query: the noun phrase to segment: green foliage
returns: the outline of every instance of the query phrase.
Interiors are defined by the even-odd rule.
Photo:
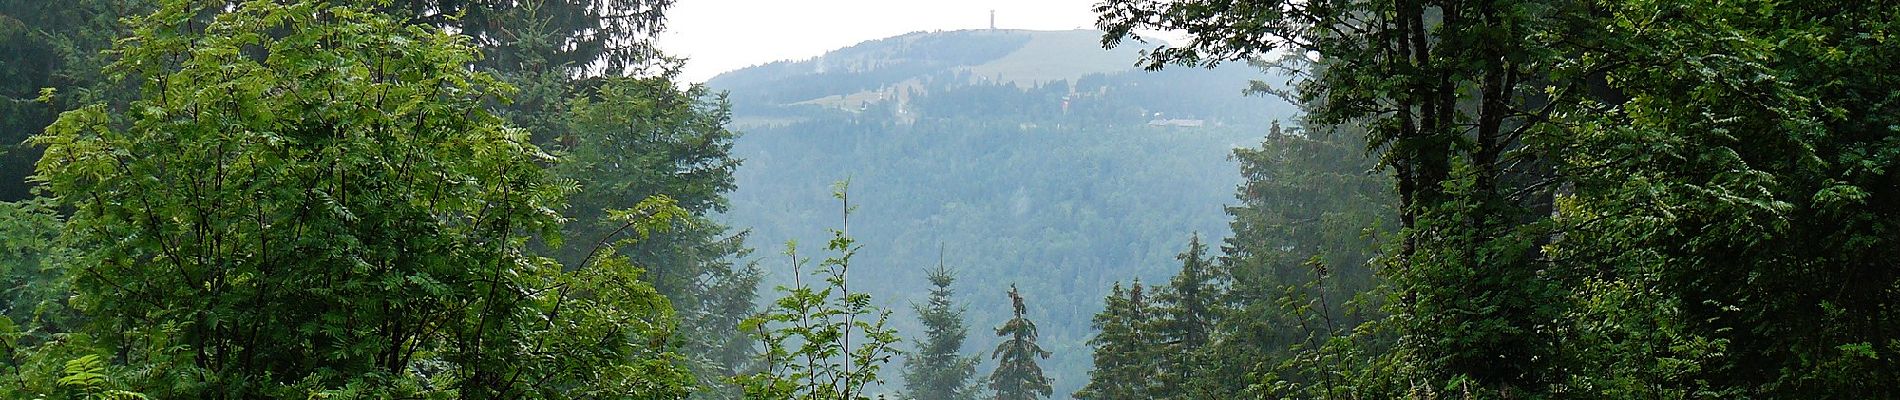
[[[67,268],[75,255],[71,244],[62,238],[64,222],[54,211],[51,199],[37,198],[32,200],[0,203],[0,280],[0,333],[0,374],[13,378],[0,380],[0,397],[15,398],[54,396],[82,396],[76,389],[58,381],[66,375],[65,362],[97,352],[88,335],[70,332],[86,320],[67,302],[72,294]],[[104,390],[110,385],[94,385],[94,389]]]
[[[1233,283],[1227,294],[1227,309],[1216,332],[1223,338],[1209,352],[1217,355],[1212,381],[1224,383],[1221,390],[1332,397],[1342,382],[1334,380],[1342,344],[1370,345],[1384,339],[1373,330],[1362,331],[1361,324],[1378,318],[1375,264],[1395,222],[1389,178],[1373,172],[1376,162],[1359,149],[1359,132],[1346,127],[1306,126],[1283,130],[1276,125],[1259,147],[1234,151],[1246,181],[1236,193],[1242,204],[1228,208],[1235,234],[1226,241],[1222,260]],[[1263,358],[1279,362],[1249,362]]]
[[[64,1],[0,0],[0,201],[17,201],[32,198],[30,176],[42,149],[25,143],[28,137],[42,132],[61,112],[83,105],[104,101],[123,104],[125,91],[115,87],[100,71],[111,59],[110,49],[114,40],[130,32],[118,18],[148,12],[156,2],[147,0],[84,0]]]
[[[1900,133],[1895,127],[1893,75],[1868,69],[1900,58],[1888,39],[1895,30],[1893,10],[1874,10],[1827,2],[1784,4],[1769,2],[1659,4],[1615,1],[1603,41],[1614,46],[1588,56],[1619,63],[1605,68],[1606,79],[1622,90],[1620,101],[1585,105],[1605,113],[1567,115],[1578,124],[1540,145],[1579,155],[1562,159],[1559,169],[1576,180],[1575,194],[1564,198],[1561,221],[1575,228],[1549,250],[1579,261],[1580,279],[1635,287],[1634,295],[1659,298],[1640,315],[1664,320],[1656,330],[1664,339],[1634,334],[1629,342],[1667,349],[1659,352],[1679,361],[1657,366],[1652,385],[1716,393],[1776,397],[1823,397],[1843,393],[1892,393],[1899,381],[1889,360],[1900,337],[1886,328],[1900,304],[1900,275],[1894,274],[1894,169]],[[1634,18],[1639,15],[1666,15],[1652,24]]]
[[[1089,383],[1074,395],[1083,399],[1156,399],[1203,398],[1231,392],[1221,391],[1210,373],[1217,371],[1217,355],[1210,353],[1215,328],[1226,313],[1226,277],[1207,255],[1207,247],[1196,233],[1190,239],[1186,251],[1176,256],[1182,267],[1169,284],[1150,296],[1137,279],[1126,292],[1118,282],[1104,301],[1104,309],[1093,318],[1093,327],[1098,333],[1090,340],[1094,364]]]
[[[676,81],[663,77],[649,78],[608,78],[588,96],[575,99],[568,107],[571,136],[565,145],[570,148],[561,169],[563,176],[588,177],[582,194],[574,200],[575,207],[584,209],[593,204],[609,204],[661,194],[674,198],[683,208],[694,213],[724,211],[727,205],[721,195],[734,188],[732,174],[741,162],[729,156],[732,141],[739,135],[725,127],[730,118],[730,111],[722,96],[714,94],[703,85],[692,85],[682,90],[675,87]]]
[[[1348,334],[1332,325],[1290,354],[1272,355],[1297,374],[1276,376],[1272,389],[1316,397],[1420,397],[1803,398],[1892,392],[1896,381],[1889,361],[1896,338],[1886,327],[1896,305],[1891,221],[1894,181],[1893,76],[1874,66],[1893,63],[1893,10],[1833,2],[1719,1],[1275,1],[1188,0],[1163,2],[1113,1],[1098,6],[1110,45],[1141,29],[1185,29],[1192,40],[1150,52],[1150,66],[1221,63],[1286,50],[1293,62],[1277,64],[1306,74],[1296,96],[1310,108],[1309,122],[1365,129],[1365,146],[1395,178],[1399,229],[1380,287],[1358,291],[1383,296],[1386,315]],[[1330,316],[1325,284],[1277,279],[1287,289],[1283,310]],[[1315,278],[1327,280],[1330,259],[1312,257]],[[1235,270],[1236,291],[1245,291],[1252,273]],[[1284,208],[1299,210],[1304,199],[1292,199]]]
[[[917,348],[905,358],[904,380],[905,384],[904,398],[919,400],[972,400],[977,398],[979,389],[973,380],[980,357],[964,356],[961,352],[968,331],[963,319],[964,309],[955,304],[950,286],[955,280],[954,273],[939,261],[937,268],[928,272],[927,278],[933,284],[927,303],[912,306],[926,330],[924,339],[915,341]]]
[[[1386,178],[1369,172],[1374,162],[1357,149],[1350,131],[1336,128],[1282,129],[1276,122],[1260,147],[1236,149],[1233,156],[1246,180],[1235,193],[1241,204],[1229,207],[1234,235],[1226,240],[1219,263],[1209,260],[1195,238],[1178,258],[1181,267],[1169,286],[1148,297],[1135,289],[1105,300],[1105,310],[1096,316],[1096,362],[1089,387],[1076,395],[1085,398],[1210,398],[1243,394],[1251,396],[1336,397],[1349,393],[1351,383],[1338,377],[1358,371],[1339,369],[1365,361],[1391,340],[1382,326],[1363,324],[1378,318],[1373,263],[1380,254],[1379,244],[1393,222]]]
[[[1074,394],[1075,398],[1084,400],[1145,399],[1157,398],[1161,362],[1166,356],[1164,343],[1155,332],[1156,313],[1140,282],[1136,280],[1126,292],[1119,282],[1114,285],[1104,303],[1104,309],[1094,317],[1093,327],[1098,333],[1089,341],[1093,351],[1094,368],[1090,371],[1088,384]]]
[[[500,2],[457,0],[426,0],[422,1],[383,1],[385,10],[403,10],[412,22],[452,29],[468,37],[484,56],[478,67],[511,75],[518,72],[533,74],[551,72],[571,76],[624,76],[675,63],[654,64],[661,56],[649,41],[664,27],[665,12],[675,0],[539,0]],[[503,79],[514,80],[515,75]]]
[[[1046,330],[1031,321],[1015,284],[987,383],[998,399],[1046,398],[1080,361],[1082,300],[1108,292],[1089,340],[1095,366],[1076,398],[1884,398],[1900,391],[1900,175],[1899,6],[1836,1],[1718,0],[1110,0],[1096,6],[1109,45],[1149,29],[1186,33],[1190,40],[1145,53],[1148,68],[1242,61],[1290,74],[1293,90],[1256,82],[1252,91],[1285,95],[1306,108],[1301,129],[1272,128],[1262,146],[1232,151],[1243,179],[1218,258],[1194,235],[1166,287],[1105,287],[1110,278],[1166,270],[1181,232],[1216,230],[1214,205],[1183,194],[1224,191],[1212,154],[1256,133],[1268,102],[1209,97],[1252,71],[1109,73],[1046,81],[975,73],[1049,37],[1019,32],[920,33],[856,46],[815,61],[781,63],[727,76],[757,133],[739,149],[726,95],[676,81],[678,63],[649,44],[672,0],[412,1],[14,0],[0,8],[0,200],[0,220],[0,398],[731,398],[870,399],[899,338],[872,295],[922,288],[912,277],[860,266],[916,259],[929,242],[950,242],[1001,262],[970,263],[980,277],[1021,269],[1023,289],[1051,297]],[[763,272],[744,263],[746,236],[712,220],[720,212],[790,238],[823,214],[799,208],[798,179],[842,169],[879,184],[857,233],[893,244],[865,259],[844,227],[832,231],[812,286],[792,245],[792,284],[761,314],[751,301]],[[960,355],[966,327],[940,260],[929,302],[915,307],[925,334],[905,368],[909,397],[971,399],[977,358]],[[738,185],[736,150],[756,159],[758,191],[725,202]],[[1204,119],[1204,128],[1143,126],[1163,118]],[[971,315],[980,326],[1003,319],[999,313]]]
[[[599,2],[551,0],[503,3],[461,2],[437,4],[449,10],[436,9],[426,2],[412,2],[419,20],[466,30],[485,57],[474,64],[518,89],[508,102],[488,104],[498,115],[530,131],[533,143],[562,155],[553,173],[581,185],[562,214],[567,218],[549,254],[566,265],[575,265],[605,244],[646,271],[638,277],[650,283],[678,309],[680,350],[699,381],[698,398],[730,398],[737,394],[726,379],[746,369],[751,360],[750,340],[736,328],[738,321],[751,313],[760,273],[754,265],[733,263],[748,253],[743,232],[733,233],[707,215],[725,210],[724,194],[734,189],[732,174],[740,162],[729,155],[736,133],[725,128],[731,112],[724,98],[700,85],[681,85],[674,75],[679,64],[654,50],[645,40],[658,30],[663,11],[672,2],[646,0]],[[605,211],[626,208],[657,194],[668,196],[693,215],[636,243],[617,241],[619,223]]]
[[[97,355],[89,354],[67,362],[64,369],[65,375],[58,380],[59,384],[72,390],[77,393],[77,398],[89,400],[129,400],[133,399],[150,400],[148,396],[135,392],[107,388],[110,384],[105,373],[105,362]]]
[[[581,183],[564,214],[568,217],[560,235],[564,243],[552,249],[556,258],[571,266],[590,255],[598,246],[607,245],[647,270],[637,278],[651,284],[677,308],[681,321],[681,348],[706,389],[700,394],[731,394],[724,381],[747,367],[752,355],[750,339],[735,327],[751,310],[760,272],[751,264],[735,265],[732,260],[745,256],[744,233],[732,234],[708,215],[726,209],[724,194],[735,188],[732,174],[740,162],[729,154],[737,134],[725,127],[731,113],[723,98],[696,84],[680,90],[671,77],[606,78],[586,95],[566,104],[564,137],[556,145],[569,149],[554,170],[555,175]],[[650,197],[665,195],[687,212],[677,224],[647,232],[638,241],[619,241],[623,224],[602,211],[628,207]]]
[[[130,387],[161,398],[370,397],[565,398],[579,396],[681,397],[691,382],[664,341],[676,328],[669,304],[624,259],[602,256],[571,269],[528,252],[529,234],[553,234],[562,219],[557,212],[573,185],[556,180],[544,166],[555,159],[529,142],[528,134],[483,110],[483,101],[504,97],[509,88],[488,74],[468,71],[477,54],[465,38],[361,8],[316,1],[248,2],[232,7],[175,0],[148,16],[131,18],[136,35],[121,42],[110,75],[138,84],[141,93],[125,114],[99,104],[66,113],[34,142],[48,147],[38,177],[72,214],[65,231],[84,244],[72,271],[75,306],[93,318],[85,328],[116,354]],[[659,229],[685,212],[658,196],[618,217],[641,230]]]
[[[1157,358],[1162,364],[1153,376],[1159,385],[1149,394],[1155,398],[1200,398],[1221,393],[1204,386],[1210,382],[1203,380],[1210,370],[1211,360],[1205,349],[1211,342],[1213,330],[1219,319],[1217,314],[1223,311],[1220,302],[1226,289],[1222,285],[1226,280],[1207,255],[1207,246],[1201,242],[1199,235],[1195,234],[1190,239],[1187,250],[1176,256],[1182,265],[1165,290],[1157,295],[1160,317],[1152,331],[1163,344]]]
[[[556,243],[544,250],[565,265],[575,265],[605,245],[647,271],[638,277],[650,283],[678,309],[680,350],[701,382],[695,397],[729,398],[737,394],[725,381],[748,367],[751,343],[735,325],[750,312],[760,274],[754,265],[733,263],[748,253],[743,232],[733,233],[707,216],[725,209],[724,194],[733,189],[732,172],[740,163],[727,155],[737,134],[725,127],[731,113],[723,97],[699,85],[680,85],[675,76],[679,63],[657,52],[647,40],[660,29],[669,0],[579,1],[545,0],[517,2],[396,2],[388,8],[405,10],[414,21],[466,33],[483,56],[473,65],[517,89],[506,102],[489,102],[486,108],[530,133],[531,142],[562,157],[552,172],[560,178],[581,183],[562,214],[566,219],[559,235],[542,236]],[[693,215],[636,243],[618,241],[620,223],[606,211],[631,207],[653,195],[667,195]]]
[[[412,0],[379,2],[382,9],[407,17],[409,21],[463,34],[482,56],[471,65],[517,88],[508,101],[488,103],[490,109],[513,124],[529,131],[536,145],[555,151],[573,146],[566,120],[570,100],[585,97],[604,80],[626,76],[667,77],[679,70],[681,62],[664,56],[650,41],[664,26],[665,12],[675,0],[528,0],[524,1]]]
[[[736,133],[726,128],[731,111],[723,96],[697,84],[684,85],[675,78],[680,62],[658,52],[649,41],[659,30],[672,0],[631,0],[597,1],[542,0],[518,2],[411,2],[395,5],[409,8],[417,20],[469,34],[484,56],[474,65],[519,89],[507,102],[488,104],[498,115],[531,132],[533,143],[562,155],[554,174],[582,184],[563,213],[567,220],[559,236],[563,243],[549,249],[554,258],[572,266],[602,244],[615,243],[615,251],[646,270],[639,278],[650,283],[679,310],[678,346],[700,382],[695,398],[731,398],[739,393],[726,381],[752,366],[751,341],[735,326],[751,311],[761,273],[755,265],[734,263],[748,254],[744,232],[733,233],[708,216],[725,210],[724,194],[734,189],[732,174],[740,162],[729,155]],[[638,242],[617,242],[617,223],[604,211],[625,208],[656,195],[669,196],[693,215]]]
[[[998,364],[989,377],[989,388],[995,392],[995,398],[1001,400],[1031,400],[1049,396],[1053,391],[1050,379],[1046,377],[1036,360],[1049,358],[1051,353],[1037,344],[1038,334],[1036,324],[1024,316],[1026,308],[1024,300],[1013,284],[1008,292],[1015,317],[996,329],[996,336],[1007,338],[997,345],[991,354]]]
[[[69,244],[62,241],[60,236],[64,223],[52,208],[54,204],[48,199],[39,198],[18,202],[0,202],[0,315],[28,329],[34,338],[44,340],[50,334],[67,331],[75,322],[76,317],[65,301],[70,294],[68,280],[63,268],[72,255]]]
[[[1388,323],[1399,341],[1386,360],[1404,365],[1398,380],[1427,388],[1454,387],[1508,395],[1561,380],[1555,345],[1538,331],[1564,310],[1554,285],[1539,276],[1546,266],[1537,254],[1538,244],[1548,241],[1550,224],[1539,222],[1552,196],[1548,169],[1521,141],[1548,120],[1551,108],[1541,106],[1569,101],[1580,83],[1540,81],[1562,52],[1550,41],[1540,40],[1589,14],[1566,2],[1453,2],[1419,1],[1238,2],[1213,0],[1168,2],[1113,1],[1099,6],[1107,44],[1115,44],[1139,28],[1186,28],[1194,38],[1180,47],[1163,46],[1148,54],[1151,69],[1170,64],[1210,64],[1251,58],[1277,50],[1290,50],[1288,60],[1276,65],[1304,75],[1296,97],[1309,108],[1308,123],[1364,127],[1365,145],[1395,177],[1399,231],[1389,282]],[[1327,297],[1299,295],[1283,309],[1299,310],[1304,299],[1319,301],[1322,320],[1331,321]],[[1221,21],[1212,10],[1242,7],[1242,21]],[[1322,257],[1312,259],[1316,278],[1325,279],[1328,265]],[[1325,334],[1307,337],[1337,337],[1338,325],[1329,323]],[[1416,390],[1392,387],[1414,396]]]
[[[853,258],[861,247],[847,233],[852,210],[845,182],[841,182],[834,187],[834,195],[843,205],[841,215],[843,227],[833,230],[826,249],[837,254],[822,260],[812,274],[823,278],[826,286],[816,289],[797,278],[791,287],[777,287],[784,294],[761,313],[742,321],[740,330],[751,333],[764,349],[761,371],[735,378],[748,399],[849,400],[869,399],[867,387],[884,382],[877,376],[883,365],[889,362],[899,339],[895,330],[885,327],[890,313],[874,305],[869,294],[852,291],[848,280]],[[789,257],[795,274],[802,274],[806,261],[798,258],[795,242],[788,242],[785,255]]]

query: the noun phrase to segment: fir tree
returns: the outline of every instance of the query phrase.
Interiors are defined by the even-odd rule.
[[[1196,233],[1190,240],[1187,251],[1177,255],[1177,259],[1182,261],[1181,271],[1170,281],[1169,291],[1162,296],[1162,301],[1168,305],[1164,332],[1169,342],[1178,344],[1182,350],[1197,348],[1208,342],[1210,328],[1215,318],[1214,314],[1218,292],[1216,271],[1210,265],[1212,261],[1206,254],[1208,249]]]
[[[1195,233],[1191,238],[1186,252],[1176,256],[1182,262],[1181,269],[1160,297],[1161,306],[1157,312],[1165,314],[1155,322],[1154,334],[1162,341],[1162,356],[1157,358],[1162,365],[1155,377],[1161,387],[1153,394],[1155,398],[1180,398],[1213,393],[1198,393],[1190,388],[1205,363],[1199,361],[1210,338],[1210,332],[1215,323],[1218,301],[1220,294],[1218,271],[1211,267],[1212,261],[1207,255],[1207,247]]]
[[[944,266],[940,257],[937,268],[928,272],[928,278],[933,287],[927,304],[913,306],[926,329],[926,337],[917,341],[917,351],[905,361],[906,398],[921,400],[958,400],[975,399],[975,389],[971,383],[978,360],[976,356],[963,356],[959,353],[967,333],[962,309],[954,305],[951,298],[953,291],[950,287],[956,277]]]
[[[1024,300],[1013,283],[1008,294],[1012,301],[1014,317],[996,330],[997,335],[1009,338],[997,346],[991,356],[1000,362],[990,377],[990,388],[995,391],[995,400],[1031,400],[1051,395],[1053,391],[1050,381],[1036,362],[1037,358],[1047,359],[1052,354],[1037,343],[1037,328],[1033,321],[1026,318]]]
[[[1143,292],[1143,287],[1137,279],[1129,290],[1124,290],[1120,283],[1116,283],[1104,301],[1104,310],[1093,318],[1093,327],[1099,333],[1088,342],[1093,349],[1094,368],[1090,373],[1090,382],[1074,395],[1083,400],[1150,399],[1156,390],[1153,384],[1157,370],[1154,356],[1159,347],[1152,332],[1153,310]]]
[[[1257,147],[1235,150],[1233,156],[1247,180],[1235,191],[1240,204],[1228,208],[1233,233],[1224,243],[1219,268],[1225,281],[1213,339],[1204,352],[1213,355],[1196,378],[1214,384],[1195,388],[1224,393],[1265,390],[1254,397],[1328,397],[1339,383],[1333,372],[1369,358],[1341,358],[1351,345],[1372,349],[1386,336],[1354,335],[1365,321],[1378,317],[1380,295],[1370,294],[1378,281],[1371,264],[1380,257],[1380,242],[1397,228],[1390,176],[1365,173],[1375,168],[1377,160],[1364,155],[1362,130],[1356,127],[1312,125],[1300,120],[1296,126],[1283,130],[1277,122]],[[1274,385],[1256,385],[1252,376],[1274,376]]]

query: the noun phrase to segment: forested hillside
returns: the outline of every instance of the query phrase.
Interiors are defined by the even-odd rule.
[[[779,119],[778,123],[744,124],[733,153],[744,160],[726,219],[733,226],[749,226],[754,245],[769,250],[791,239],[807,245],[821,243],[840,212],[829,192],[832,182],[849,179],[854,213],[849,229],[864,244],[852,282],[900,313],[895,325],[907,333],[921,330],[904,308],[930,285],[924,274],[942,258],[959,276],[959,302],[970,307],[968,323],[982,331],[1008,320],[1007,286],[1013,282],[1032,301],[1027,314],[1040,321],[1042,345],[1054,354],[1044,363],[1056,387],[1065,393],[1080,388],[1088,368],[1088,321],[1111,282],[1136,275],[1162,281],[1173,268],[1173,259],[1195,232],[1210,239],[1227,236],[1225,206],[1240,178],[1228,156],[1232,149],[1255,146],[1264,138],[1273,118],[1291,117],[1291,108],[1276,99],[1242,96],[1248,81],[1262,76],[1258,70],[1241,66],[1148,73],[1135,69],[1136,53],[1100,51],[1097,31],[978,31],[917,33],[862,44],[806,61],[777,63],[722,75],[709,83],[732,94],[737,122]],[[758,251],[761,267],[772,272],[767,284],[788,282],[790,268],[776,251]],[[787,81],[804,88],[832,88],[771,103],[763,99],[784,94]],[[892,93],[836,107],[813,103],[859,93]],[[1204,126],[1150,126],[1153,119],[1202,119]],[[1010,54],[1030,45],[1048,57],[1023,57]],[[971,352],[989,347],[988,335],[978,335],[969,346]],[[982,70],[1023,71],[1030,76],[978,75]],[[1097,53],[1095,65],[1064,62]],[[1038,81],[1072,68],[1072,78]]]
[[[1900,35],[1900,3],[1890,1],[1654,0],[1107,0],[1091,5],[1099,31],[939,30],[871,40],[824,55],[737,69],[703,84],[680,80],[685,60],[656,48],[674,0],[0,0],[0,399],[1132,399],[1900,399]],[[1137,41],[1157,31],[1178,41]]]

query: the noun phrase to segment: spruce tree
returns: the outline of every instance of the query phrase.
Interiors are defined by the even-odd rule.
[[[1147,399],[1155,394],[1154,379],[1158,365],[1155,361],[1159,344],[1152,330],[1154,324],[1153,309],[1145,295],[1143,285],[1137,279],[1127,291],[1118,281],[1104,300],[1104,310],[1093,318],[1093,327],[1098,333],[1088,342],[1093,349],[1094,369],[1090,371],[1090,381],[1074,395],[1077,399],[1094,400]]]
[[[1196,389],[1227,393],[1266,389],[1256,396],[1326,397],[1340,383],[1332,374],[1354,362],[1369,362],[1368,358],[1343,359],[1340,355],[1347,347],[1374,342],[1353,337],[1365,320],[1378,318],[1380,296],[1370,293],[1379,281],[1371,264],[1381,256],[1381,240],[1396,230],[1396,214],[1390,176],[1365,173],[1375,168],[1377,160],[1365,155],[1362,130],[1357,127],[1316,125],[1297,120],[1295,126],[1283,130],[1276,122],[1260,146],[1235,150],[1233,156],[1246,180],[1235,192],[1240,203],[1227,209],[1233,234],[1224,241],[1219,267],[1225,282],[1213,340],[1204,353],[1218,355],[1207,361],[1197,379],[1214,384]],[[1275,385],[1258,385],[1248,376],[1274,376]]]
[[[921,400],[967,400],[975,398],[975,388],[971,383],[978,360],[976,356],[963,356],[960,352],[967,333],[963,317],[963,309],[954,305],[952,299],[953,291],[950,287],[956,277],[943,264],[940,257],[938,266],[926,275],[933,286],[928,303],[913,306],[926,329],[925,338],[919,340],[915,353],[905,361],[905,398]]]
[[[1155,324],[1154,334],[1162,341],[1159,373],[1155,377],[1159,384],[1158,392],[1153,393],[1155,398],[1180,398],[1213,393],[1198,393],[1190,388],[1205,363],[1199,361],[1209,340],[1215,321],[1220,293],[1218,271],[1212,267],[1212,261],[1207,255],[1207,247],[1195,233],[1191,238],[1186,252],[1176,256],[1182,262],[1181,269],[1160,297],[1161,305],[1157,311],[1163,314]]]
[[[991,356],[999,360],[999,364],[990,376],[990,388],[995,391],[995,400],[1033,400],[1051,395],[1053,391],[1050,381],[1036,362],[1037,358],[1047,359],[1052,355],[1037,344],[1037,329],[1035,323],[1025,317],[1025,302],[1013,283],[1008,293],[1012,302],[1014,317],[996,330],[997,335],[1009,338],[997,346]]]
[[[1191,238],[1186,252],[1177,255],[1177,259],[1182,261],[1181,270],[1170,282],[1168,291],[1161,298],[1167,304],[1164,334],[1171,343],[1177,343],[1182,350],[1197,348],[1208,342],[1219,290],[1217,273],[1207,255],[1207,247],[1195,233]]]

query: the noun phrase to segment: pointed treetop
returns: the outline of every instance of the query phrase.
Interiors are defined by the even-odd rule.
[[[1017,289],[1016,285],[1012,283],[1010,287],[1009,294],[1012,300],[1014,312],[1016,316],[1021,316],[1025,314],[1025,306],[1024,301]]]
[[[944,259],[944,255],[943,245],[940,244],[940,250],[939,261],[937,265],[933,270],[927,271],[927,278],[933,286],[942,287],[946,287],[953,283],[955,279],[954,275],[946,266]]]

